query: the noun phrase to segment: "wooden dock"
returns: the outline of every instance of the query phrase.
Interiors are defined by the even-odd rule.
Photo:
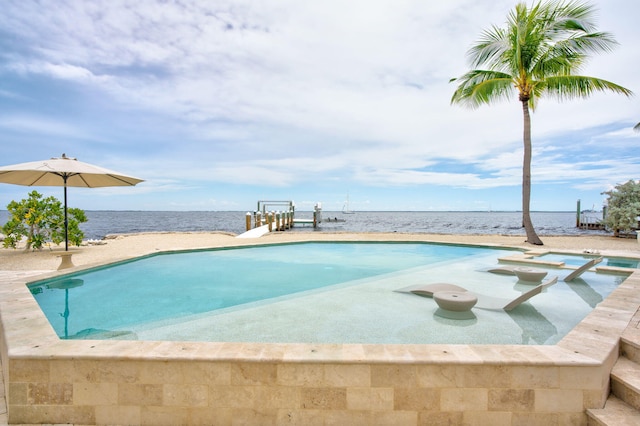
[[[315,204],[312,218],[295,218],[295,204],[291,201],[268,201],[262,200],[257,202],[257,209],[253,212],[246,212],[246,232],[237,236],[239,238],[257,238],[270,232],[279,231],[285,231],[292,228],[296,225],[318,227],[322,221],[321,206],[320,202]],[[282,210],[269,210],[278,207]]]
[[[581,210],[581,202],[579,199],[577,202],[576,219],[576,227],[581,229],[594,230],[605,230],[606,228],[604,223],[604,219],[606,215],[606,208],[603,207],[602,212],[598,212],[593,210]]]

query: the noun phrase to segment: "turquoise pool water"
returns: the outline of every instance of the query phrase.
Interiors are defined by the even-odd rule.
[[[433,300],[393,291],[416,283],[453,282],[478,293],[511,298],[530,288],[514,281],[516,277],[495,275],[485,271],[506,253],[499,249],[419,243],[297,243],[277,245],[161,254],[30,284],[30,290],[60,338],[127,338],[149,340],[245,341],[356,343],[489,343],[554,344],[622,281],[620,277],[586,272],[578,284],[559,283],[510,313],[474,310],[474,319],[459,321],[434,316],[436,307]],[[558,270],[550,270],[550,274],[559,274]]]
[[[536,258],[544,261],[563,262],[567,265],[577,267],[598,256],[596,255],[587,255],[583,256],[579,255],[561,254],[545,254]],[[621,267],[628,268],[639,268],[639,260],[617,257],[605,257],[600,265],[601,266]]]

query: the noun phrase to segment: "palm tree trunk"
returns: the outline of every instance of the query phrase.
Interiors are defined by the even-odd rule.
[[[523,225],[525,229],[528,243],[536,245],[543,245],[534,228],[530,215],[531,172],[532,147],[531,144],[531,122],[528,104],[528,100],[522,100],[524,123],[523,139],[524,149],[523,163],[522,186],[522,203]]]

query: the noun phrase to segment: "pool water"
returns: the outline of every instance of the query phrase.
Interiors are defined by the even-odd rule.
[[[582,256],[580,255],[558,254],[546,254],[535,258],[540,260],[554,262],[564,262],[565,265],[577,267],[599,256],[595,255]],[[625,268],[639,268],[639,262],[638,260],[619,257],[605,257],[600,266],[620,267]]]
[[[433,315],[437,308],[433,300],[394,291],[410,285],[437,282],[453,282],[477,293],[512,298],[529,289],[512,276],[501,276],[484,272],[504,255],[504,250],[474,247],[420,243],[296,243],[288,244],[153,255],[132,261],[30,284],[31,291],[60,338],[226,341],[349,343],[440,343],[553,344],[568,332],[622,281],[622,277],[588,272],[571,285],[561,282],[511,312],[474,310],[473,319],[453,320]],[[569,270],[550,269],[549,276],[567,274]]]

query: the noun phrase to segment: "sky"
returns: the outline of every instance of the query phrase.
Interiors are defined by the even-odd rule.
[[[93,0],[3,0],[0,28],[0,166],[58,157],[62,154],[146,180],[135,187],[69,189],[69,206],[90,210],[252,211],[259,200],[293,200],[298,210],[309,210],[319,201],[326,211],[341,210],[348,197],[352,211],[521,210],[522,110],[515,93],[512,100],[472,109],[449,103],[456,86],[449,81],[471,69],[466,53],[486,28],[503,25],[517,1],[497,0],[355,0],[351,1],[251,0]],[[640,120],[640,24],[640,3],[636,0],[596,0],[598,30],[611,32],[619,44],[613,51],[590,58],[581,74],[610,80],[635,92],[632,98],[612,93],[594,94],[589,99],[560,102],[543,97],[532,115],[532,211],[574,211],[579,198],[583,208],[601,209],[608,190],[631,179],[640,179],[640,134],[631,130]],[[62,199],[62,188],[0,185],[0,210],[33,190]]]

